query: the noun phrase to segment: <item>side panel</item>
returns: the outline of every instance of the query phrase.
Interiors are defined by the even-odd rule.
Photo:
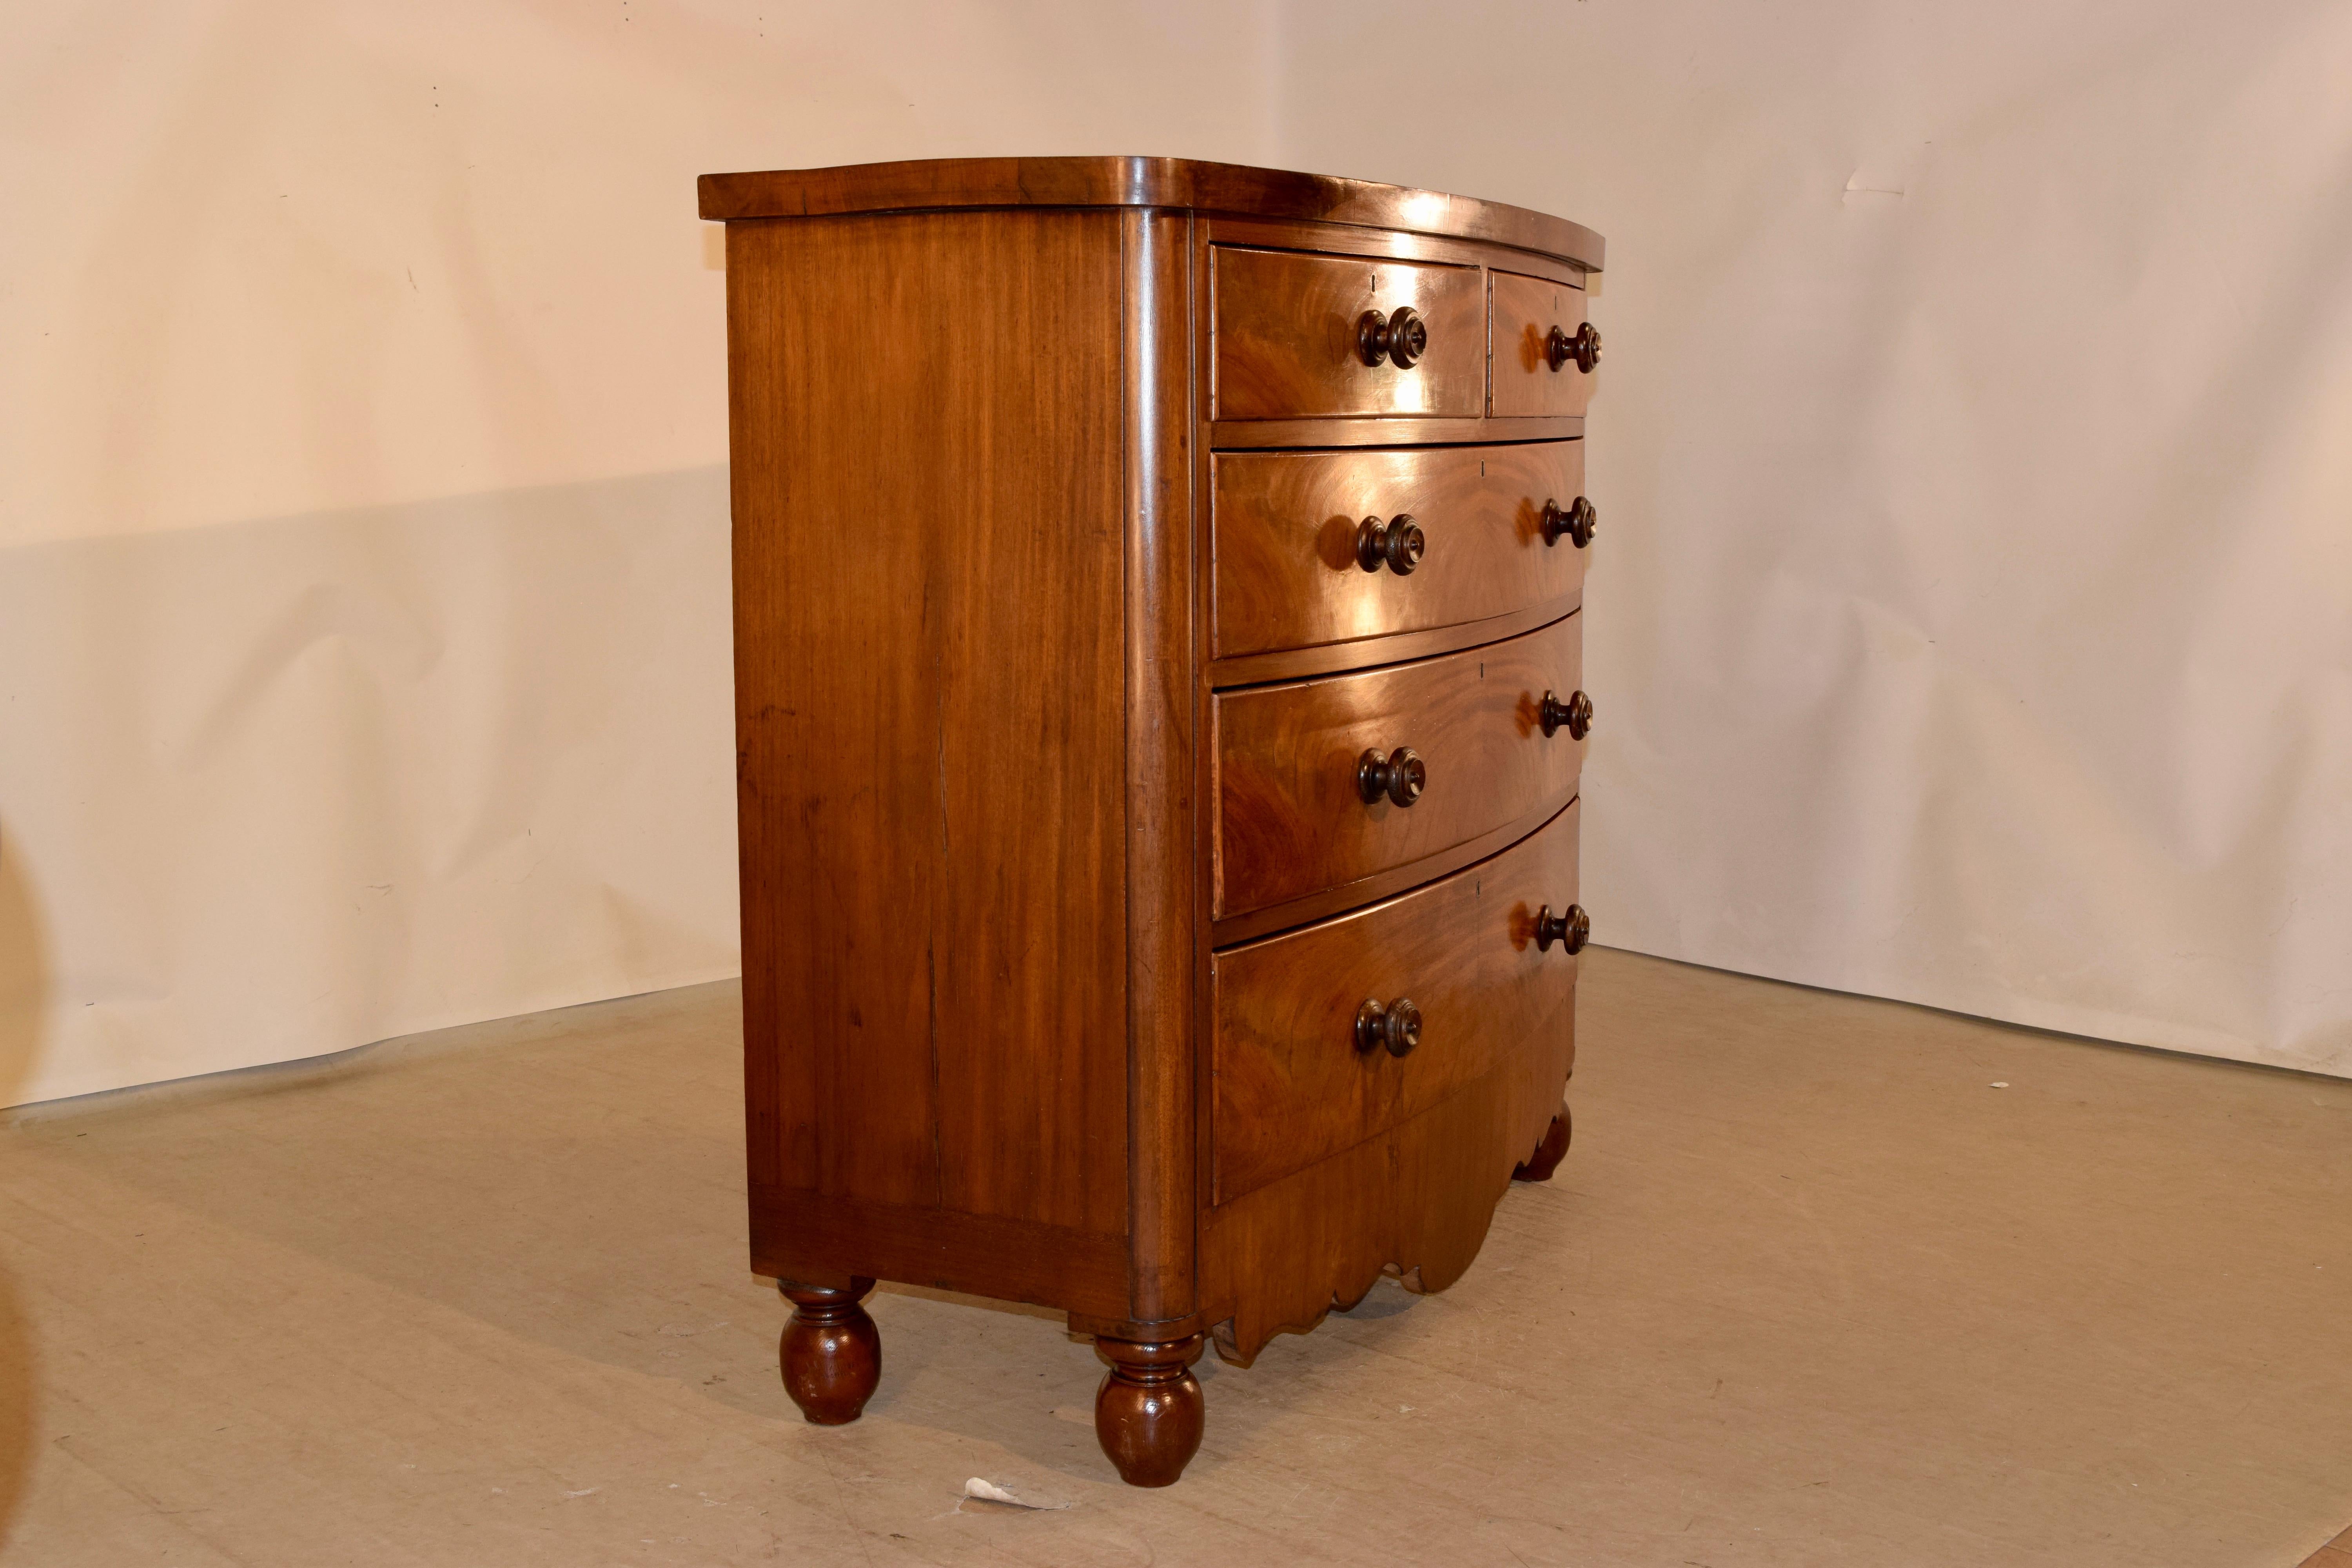
[[[901,1231],[939,1215],[926,1283],[958,1282],[956,1215],[984,1216],[1123,1241],[1129,1228],[1123,516],[1119,216],[1108,213],[999,212],[731,223],[728,230],[739,763],[749,1133],[755,1258],[766,1268],[887,1273],[887,1260],[857,1256],[857,1228],[809,1223],[826,1199],[887,1207]],[[1118,1258],[1122,1247],[1069,1251],[1082,1281],[1023,1293],[1108,1305],[1094,1258]]]

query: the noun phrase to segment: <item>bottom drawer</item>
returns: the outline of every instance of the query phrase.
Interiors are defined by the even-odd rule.
[[[1554,929],[1538,930],[1540,915],[1562,916],[1577,897],[1579,805],[1575,803],[1509,849],[1414,891],[1312,926],[1216,953],[1211,965],[1213,1005],[1213,1203],[1223,1204],[1389,1130],[1484,1076],[1510,1055],[1571,1032],[1576,962]],[[1417,1012],[1418,1031],[1402,1027]]]

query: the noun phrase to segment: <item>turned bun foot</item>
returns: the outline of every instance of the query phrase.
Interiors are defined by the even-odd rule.
[[[1201,1385],[1189,1368],[1203,1351],[1202,1335],[1147,1344],[1098,1337],[1097,1347],[1112,1364],[1096,1397],[1096,1427],[1100,1447],[1127,1483],[1140,1487],[1162,1487],[1175,1483],[1200,1446],[1204,1424],[1204,1404]]]
[[[853,1278],[847,1289],[808,1287],[780,1279],[778,1289],[795,1309],[780,1340],[781,1370],[785,1389],[810,1423],[837,1426],[856,1420],[879,1382],[880,1351],[877,1328],[860,1302],[875,1283],[871,1279]]]
[[[1515,1169],[1512,1179],[1523,1182],[1541,1182],[1549,1180],[1570,1146],[1571,1136],[1571,1119],[1569,1108],[1564,1101],[1534,1152]]]

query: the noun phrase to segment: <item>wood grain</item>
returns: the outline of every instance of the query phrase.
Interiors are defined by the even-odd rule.
[[[749,1194],[754,1230],[751,1266],[756,1273],[812,1284],[845,1285],[856,1275],[1050,1307],[1114,1321],[1129,1318],[1129,1265],[1126,1237],[1002,1216],[950,1214],[928,1205],[895,1205],[753,1184]],[[838,1268],[844,1258],[858,1260],[854,1271]]]
[[[1220,421],[1366,416],[1474,417],[1483,411],[1485,336],[1482,276],[1475,268],[1216,246],[1210,250],[1213,335],[1212,417]],[[1386,316],[1402,306],[1417,310],[1428,323],[1427,355],[1409,369],[1367,365],[1358,354],[1358,321],[1367,310]]]
[[[1213,655],[1220,658],[1357,640],[1478,621],[1575,597],[1580,590],[1586,552],[1564,538],[1547,546],[1538,525],[1547,499],[1564,508],[1583,489],[1581,442],[1403,450],[1222,454],[1214,460],[1213,506],[1215,564]],[[1355,537],[1363,517],[1412,514],[1428,540],[1426,554],[1409,576],[1360,567]]]
[[[1580,616],[1572,616],[1517,638],[1444,657],[1343,676],[1219,693],[1213,702],[1213,734],[1218,763],[1213,909],[1219,920],[1269,906],[1428,858],[1575,794],[1583,745],[1561,730],[1547,737],[1538,726],[1538,704],[1547,689],[1566,700],[1580,681]],[[1420,753],[1429,772],[1426,791],[1414,804],[1366,803],[1358,792],[1357,760],[1369,748],[1387,754],[1401,746]]]
[[[1128,1230],[1126,927],[1126,849],[1120,221],[1115,213],[967,214],[730,225],[728,272],[734,479],[737,686],[748,1098],[752,1185],[940,1213],[999,1217],[1121,1239]],[[985,321],[990,353],[939,352]],[[779,1217],[754,1209],[755,1248],[778,1244]],[[864,1255],[802,1259],[889,1277]]]
[[[1548,1042],[1567,1036],[1577,964],[1559,943],[1542,951],[1533,941],[1534,918],[1543,906],[1560,910],[1577,898],[1576,814],[1570,809],[1509,850],[1431,886],[1314,927],[1217,953],[1213,963],[1215,1066],[1213,1203],[1224,1205],[1398,1126],[1531,1055],[1552,1060]],[[1386,1004],[1402,996],[1416,1004],[1423,1018],[1421,1044],[1407,1057],[1358,1050],[1353,1030],[1358,1007],[1369,997]],[[1516,1146],[1492,1149],[1505,1175],[1535,1144],[1535,1131]]]
[[[1195,983],[1196,725],[1194,459],[1192,222],[1184,216],[1133,211],[1120,214],[1124,353],[1127,872],[1129,1198],[1131,1212],[1131,1320],[1146,1323],[1183,1316],[1196,1307],[1195,1115],[1192,1036]]]
[[[1364,418],[1347,419],[1227,420],[1212,422],[1207,427],[1209,447],[1216,450],[1285,449],[1451,444],[1487,444],[1529,440],[1574,440],[1584,435],[1582,418],[1545,419]]]
[[[704,174],[698,182],[700,216],[724,220],[971,207],[1160,207],[1320,222],[1500,243],[1599,271],[1605,257],[1601,237],[1580,224],[1504,204],[1352,179],[1171,158],[1112,156],[944,159],[750,173]]]
[[[1491,272],[1492,415],[1497,417],[1584,416],[1600,370],[1587,374],[1571,363],[1554,371],[1547,356],[1548,337],[1555,326],[1572,335],[1586,318],[1586,295],[1582,289],[1553,281],[1501,271]]]

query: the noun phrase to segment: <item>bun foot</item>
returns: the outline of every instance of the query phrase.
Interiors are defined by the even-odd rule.
[[[1541,1182],[1549,1180],[1570,1147],[1571,1136],[1571,1119],[1569,1108],[1564,1101],[1534,1152],[1515,1169],[1512,1179],[1522,1182]]]
[[[1200,1446],[1204,1424],[1204,1403],[1201,1386],[1189,1367],[1202,1354],[1204,1340],[1198,1334],[1174,1341],[1147,1343],[1097,1338],[1097,1348],[1113,1363],[1099,1388],[1096,1404],[1096,1427],[1100,1447],[1127,1483],[1139,1487],[1163,1487],[1175,1483]]]
[[[781,1370],[785,1389],[811,1424],[842,1426],[856,1420],[878,1384],[881,1352],[877,1327],[860,1302],[876,1283],[870,1279],[853,1277],[849,1289],[808,1287],[780,1279],[778,1289],[795,1307],[780,1342]]]

